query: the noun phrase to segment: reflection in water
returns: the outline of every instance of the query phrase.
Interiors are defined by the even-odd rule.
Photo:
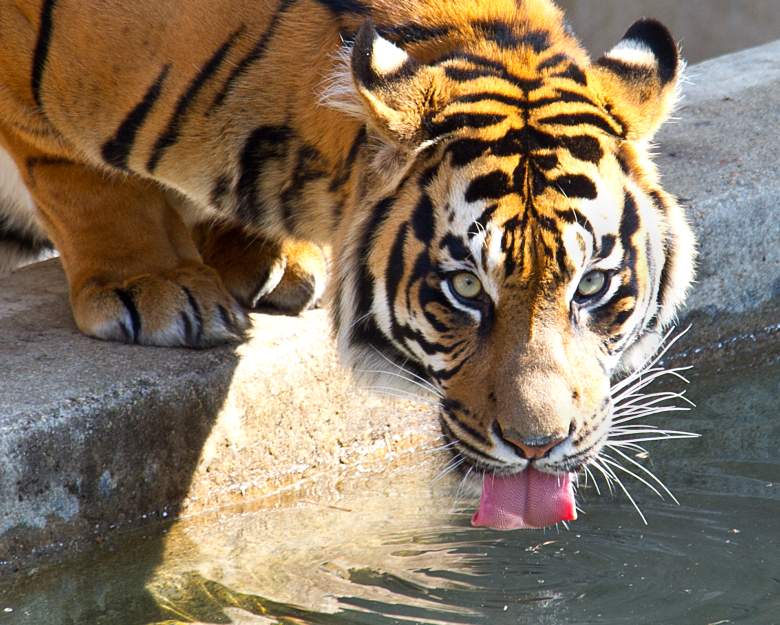
[[[690,389],[700,408],[687,417],[659,419],[663,426],[701,431],[703,439],[662,443],[653,448],[653,467],[675,491],[683,505],[678,507],[655,499],[637,483],[632,489],[649,520],[645,527],[623,495],[597,497],[591,489],[581,489],[583,514],[570,530],[502,533],[469,528],[470,501],[452,511],[454,485],[432,481],[436,463],[418,455],[418,466],[366,478],[352,496],[335,497],[327,504],[304,503],[292,509],[243,511],[186,521],[172,527],[165,537],[162,563],[150,574],[144,563],[160,557],[151,540],[136,537],[114,553],[95,553],[77,565],[41,572],[0,588],[0,622],[10,625],[177,625],[185,623],[294,624],[330,625],[411,623],[571,625],[589,623],[612,625],[735,623],[761,625],[776,623],[780,598],[780,522],[780,462],[774,449],[780,433],[776,412],[780,388],[780,366],[698,377]]]

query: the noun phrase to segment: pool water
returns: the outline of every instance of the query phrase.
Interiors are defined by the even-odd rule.
[[[670,428],[698,431],[703,438],[652,443],[649,465],[674,492],[682,505],[661,500],[638,481],[624,480],[647,519],[646,526],[623,493],[597,495],[592,485],[579,487],[580,518],[565,528],[532,531],[498,532],[469,527],[475,501],[458,492],[458,480],[450,475],[437,480],[443,461],[437,454],[418,453],[387,473],[365,475],[349,487],[350,495],[337,494],[323,501],[304,501],[292,507],[242,509],[184,521],[144,535],[134,535],[95,550],[75,563],[27,572],[0,585],[0,623],[11,625],[133,625],[194,623],[380,625],[400,623],[578,625],[723,625],[728,624],[775,625],[780,624],[780,425],[780,365],[702,373],[693,378],[689,393],[699,407],[690,412],[656,416],[654,422]]]

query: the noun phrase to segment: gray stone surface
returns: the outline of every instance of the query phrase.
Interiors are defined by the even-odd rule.
[[[149,519],[199,511],[300,486],[324,474],[334,477],[385,461],[436,438],[435,419],[418,405],[387,400],[354,389],[346,373],[338,367],[325,310],[311,311],[298,318],[254,313],[251,339],[242,346],[201,351],[126,346],[94,340],[79,334],[70,316],[64,275],[56,260],[30,266],[0,280],[0,561],[19,561],[88,538],[99,537],[110,528],[135,525]]]
[[[382,400],[352,387],[346,373],[338,368],[325,313],[317,310],[296,318],[256,314],[252,339],[240,347],[201,351],[143,348],[104,343],[79,335],[70,317],[64,278],[55,260],[0,278],[0,562],[20,561],[70,543],[100,536],[112,526],[128,526],[167,514],[194,513],[238,500],[287,490],[389,460],[405,450],[431,442],[437,435],[435,421],[424,407]],[[688,345],[706,341],[720,346],[738,336],[778,344],[780,272],[779,180],[776,147],[780,118],[780,42],[694,66],[678,122],[665,128],[659,137],[660,167],[669,189],[688,201],[701,244],[699,279],[684,316],[697,322]]]
[[[699,311],[712,315],[750,312],[780,296],[780,169],[778,161],[778,140],[780,136],[780,40],[767,45],[705,62],[690,68],[682,102],[677,114],[678,121],[665,127],[658,138],[660,153],[658,163],[667,189],[685,200],[699,239],[700,253],[697,283],[688,301],[688,312]]]

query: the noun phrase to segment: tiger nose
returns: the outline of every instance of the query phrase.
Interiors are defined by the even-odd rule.
[[[523,453],[524,457],[528,459],[542,458],[554,447],[565,439],[558,437],[547,436],[545,437],[527,437],[514,443]]]
[[[533,436],[521,437],[510,428],[506,432],[496,423],[499,436],[520,450],[526,459],[531,459],[542,458],[553,448],[565,440],[565,437],[556,435],[544,436]]]

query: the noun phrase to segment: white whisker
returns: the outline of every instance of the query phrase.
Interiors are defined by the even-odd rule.
[[[637,443],[654,441],[667,440],[684,439],[699,438],[701,435],[693,433],[686,433],[683,435],[659,436],[651,437],[645,437],[633,439],[621,439],[620,443],[621,442],[627,443],[628,442],[633,443]]]
[[[614,434],[618,436],[624,436],[636,434],[645,434],[672,435],[681,436],[689,438],[696,438],[701,436],[699,434],[683,431],[663,429],[648,425],[640,424],[634,425],[620,426],[614,429]],[[613,433],[613,431],[610,431],[609,440],[611,440]]]
[[[437,397],[441,397],[441,394],[437,392],[433,392],[434,390],[429,387],[424,385],[412,378],[406,377],[405,375],[389,371],[378,369],[360,369],[355,371],[359,374],[369,374],[386,375],[404,380],[405,381],[424,390],[428,394]]]
[[[597,494],[597,495],[601,496],[601,492],[595,477],[588,466],[584,466],[584,470],[586,478],[586,485],[589,477],[593,484],[594,488]]]
[[[614,490],[612,485],[612,481],[611,477],[598,461],[598,459],[591,460],[591,464],[604,476],[607,487],[610,494],[614,495]]]
[[[670,348],[686,334],[691,329],[690,324],[686,329],[680,332],[670,340],[669,339],[676,329],[676,327],[670,328],[664,336],[656,349],[634,372],[618,383],[613,388],[613,392],[624,388],[634,380],[635,380],[650,369],[668,352]]]
[[[654,492],[659,498],[663,499],[663,494],[652,484],[634,472],[622,465],[618,462],[605,454],[602,454],[601,457],[603,461],[609,465],[626,473],[644,484]]]
[[[461,493],[467,481],[471,474],[474,470],[474,466],[470,466],[466,473],[461,479],[458,485],[454,498],[453,504],[451,508],[450,513],[454,513],[461,500]]]
[[[645,525],[648,525],[647,520],[636,502],[622,481],[614,472],[608,464],[604,464],[603,470],[611,476],[627,497],[639,515]],[[606,459],[600,456],[601,461]]]
[[[377,393],[403,400],[410,400],[435,407],[439,407],[439,402],[426,399],[414,393],[393,387],[381,386],[370,386],[369,390]]]
[[[433,478],[432,482],[436,483],[447,475],[455,470],[459,467],[466,461],[466,457],[459,454],[452,460]]]
[[[403,366],[392,360],[375,347],[371,347],[380,357],[393,366],[399,369],[403,373],[413,377],[429,389],[436,395],[443,398],[442,392],[428,380],[419,375],[412,372],[403,367]]]
[[[638,412],[635,414],[624,415],[620,419],[613,422],[614,425],[618,427],[627,427],[627,424],[641,418],[647,417],[652,415],[665,413],[668,412],[687,412],[691,411],[691,407],[677,406],[670,406],[666,407],[659,407],[648,410],[644,412]],[[633,424],[636,425],[650,425],[648,424]]]
[[[678,500],[666,485],[651,471],[646,467],[618,449],[613,447],[613,451],[621,456],[621,457],[635,466],[656,482],[677,505],[680,505]],[[648,484],[652,490],[656,491],[653,487]],[[645,481],[637,476],[637,478],[644,482]],[[664,498],[660,493],[658,493],[661,498]],[[626,471],[625,467],[622,468]]]
[[[638,393],[634,395],[632,399],[623,402],[615,406],[615,410],[613,414],[621,414],[629,410],[648,407],[656,405],[661,402],[668,400],[681,399],[693,407],[696,405],[685,396],[686,390],[679,392],[664,392],[644,394]]]

